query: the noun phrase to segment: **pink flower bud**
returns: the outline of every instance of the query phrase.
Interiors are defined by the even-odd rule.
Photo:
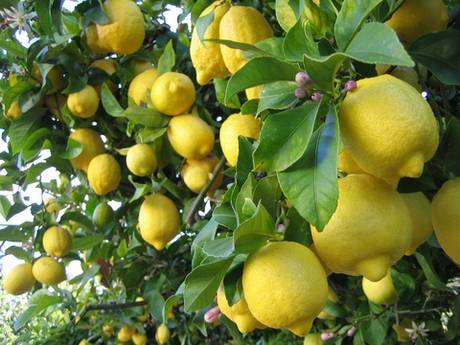
[[[313,82],[307,73],[303,72],[298,72],[295,77],[295,80],[296,82],[299,87],[305,86],[312,83]]]
[[[216,307],[210,309],[205,313],[204,318],[205,322],[212,324],[218,321],[219,318],[221,313],[219,307],[216,306]]]
[[[295,97],[299,98],[297,99],[302,99],[306,97],[307,96],[306,91],[302,88],[296,88],[294,93],[295,95]]]
[[[321,93],[317,92],[316,92],[312,94],[311,99],[312,100],[316,102],[317,102],[321,101],[322,95]]]
[[[357,88],[357,82],[354,80],[350,80],[345,83],[345,91],[351,91]]]
[[[352,326],[347,332],[347,336],[349,337],[353,337],[357,330],[355,326]]]
[[[321,333],[321,340],[325,341],[335,337],[336,335],[335,333],[331,332],[325,332]]]
[[[281,233],[283,233],[285,231],[286,227],[284,224],[278,224],[277,227],[277,231]]]

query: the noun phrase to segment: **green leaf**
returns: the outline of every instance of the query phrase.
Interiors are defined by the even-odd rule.
[[[376,6],[380,4],[383,0],[345,0],[343,2],[335,23],[334,30],[335,38],[339,49],[344,50],[359,28],[366,18]]]
[[[310,31],[309,27],[305,27],[301,18],[287,33],[284,39],[283,48],[285,56],[288,60],[295,61],[302,61],[305,53],[306,54],[311,56],[315,56],[319,54],[318,49],[313,39],[313,35]]]
[[[239,109],[241,106],[238,96],[236,94],[233,96],[229,98],[227,102],[225,100],[225,94],[228,82],[227,80],[221,79],[216,78],[215,80],[214,78],[214,85],[216,96],[217,99],[219,103],[226,107],[234,109]]]
[[[21,313],[15,321],[13,327],[16,332],[32,319],[37,316],[50,306],[60,303],[61,300],[59,296],[51,295],[46,289],[42,289],[35,292],[29,299],[27,308]]]
[[[74,237],[72,243],[72,250],[85,250],[90,249],[96,246],[101,243],[104,239],[104,237],[101,233],[96,235],[87,236],[81,237]]]
[[[51,8],[53,4],[54,0],[43,0],[35,2],[35,10],[38,16],[40,25],[47,35],[52,37],[53,35],[53,22],[51,14]]]
[[[68,211],[61,217],[60,222],[65,222],[71,220],[76,222],[80,224],[88,230],[92,230],[94,229],[94,225],[90,219],[80,212],[78,211],[72,211],[70,212]]]
[[[385,343],[387,328],[383,325],[383,321],[380,319],[374,319],[365,323],[363,329],[363,337],[366,343],[370,345],[381,345]]]
[[[309,247],[313,242],[311,234],[310,227],[309,223],[305,221],[305,219],[298,213],[296,209],[292,207],[288,211],[286,216],[289,220],[285,233],[284,240],[289,241],[297,242]]]
[[[242,186],[239,193],[237,195],[235,202],[235,214],[236,212],[238,218],[238,222],[240,223],[246,219],[246,218],[243,212],[243,207],[246,199],[248,199],[252,200],[254,186],[256,182],[254,177],[253,174],[249,174],[248,178],[246,180]]]
[[[8,214],[11,207],[11,205],[7,197],[3,195],[0,195],[0,213],[5,220],[7,220]]]
[[[218,225],[218,223],[214,220],[216,219],[211,218],[206,224],[199,232],[196,236],[192,243],[191,249],[193,253],[195,251],[197,247],[202,247],[203,243],[207,241],[210,241],[214,239],[217,231]]]
[[[257,110],[257,114],[259,114],[263,111],[269,109],[284,109],[288,108],[292,106],[297,102],[297,98],[295,97],[295,93],[296,86],[295,82],[279,81],[281,82],[274,82],[269,84],[265,84],[262,90],[259,101]]]
[[[325,57],[317,57],[310,55],[304,55],[304,63],[305,69],[317,86],[319,88],[326,91],[331,91],[333,88],[333,82],[336,74],[340,68],[347,57],[345,54],[339,53],[335,53]]]
[[[247,343],[238,329],[235,323],[234,323],[229,319],[222,314],[220,317],[220,320],[224,326],[225,326],[229,333],[232,337],[236,345],[246,345]]]
[[[225,203],[218,206],[214,209],[213,214],[213,219],[219,224],[229,229],[235,229],[237,225],[237,220],[236,216],[232,207],[229,203]]]
[[[239,143],[238,159],[236,167],[235,179],[238,186],[242,186],[246,180],[249,174],[253,168],[253,161],[252,157],[253,153],[253,147],[251,141],[247,138],[240,135],[238,139]]]
[[[256,170],[262,170],[270,172],[277,171],[282,171],[286,169],[298,160],[304,153],[309,143],[320,107],[320,102],[306,102],[299,107],[270,115],[265,121],[262,128],[260,138],[260,142],[254,154],[254,162]]]
[[[265,52],[261,49],[255,46],[255,45],[239,42],[229,40],[215,39],[206,39],[203,41],[207,42],[211,42],[227,46],[228,47],[241,50],[245,52],[250,51],[248,52],[253,52],[258,53],[265,56]]]
[[[171,296],[167,298],[163,305],[162,316],[162,323],[166,324],[167,322],[169,313],[172,311],[174,306],[180,303],[182,296],[177,294]]]
[[[119,117],[123,116],[123,109],[119,104],[115,97],[112,93],[108,87],[106,83],[103,83],[101,89],[101,100],[104,110],[110,115],[114,117]]]
[[[278,174],[280,185],[286,197],[296,208],[299,214],[321,231],[327,223],[336,209],[338,195],[337,178],[338,132],[338,123],[335,109],[331,106],[327,115],[325,124],[316,130],[304,154],[299,161],[285,171]]]
[[[446,287],[445,286],[441,281],[438,276],[435,272],[432,266],[431,261],[428,257],[428,255],[424,255],[419,251],[414,254],[416,258],[417,261],[422,269],[425,276],[427,280],[428,285],[432,288],[439,289],[443,289]]]
[[[276,18],[278,22],[283,29],[283,30],[287,32],[294,26],[296,22],[300,17],[303,12],[304,4],[304,0],[276,0],[275,7]]]
[[[14,86],[10,87],[7,88],[5,94],[4,92],[2,102],[5,110],[8,110],[11,105],[14,101],[19,99],[20,95],[26,92],[31,89],[31,85],[27,82],[22,80],[19,80]]]
[[[242,105],[240,110],[241,114],[246,115],[251,114],[249,115],[253,115],[257,113],[258,103],[259,103],[259,99],[252,99],[247,101]]]
[[[198,18],[195,25],[195,29],[197,34],[200,41],[203,42],[207,29],[214,19],[214,9],[207,14]]]
[[[166,126],[168,124],[169,118],[163,115],[157,111],[151,108],[146,108],[135,105],[132,105],[123,112],[123,116],[129,119],[132,123],[142,125],[149,127],[153,127],[157,128]]]
[[[170,40],[165,47],[163,52],[158,61],[158,65],[157,70],[159,74],[164,74],[162,73],[168,72],[172,70],[175,64],[175,52],[173,46],[173,42],[174,41]]]
[[[155,128],[151,128],[145,127],[147,128],[143,128],[136,132],[136,142],[141,143],[149,143],[153,142],[164,135],[167,131],[169,127]]]
[[[456,159],[460,156],[460,120],[452,116],[448,121],[446,130],[442,136],[440,144],[433,161],[439,166],[442,167],[443,173],[447,176],[460,176],[460,160]],[[430,188],[435,190],[436,188]]]
[[[146,287],[146,291],[144,293],[144,297],[146,301],[148,304],[150,314],[157,320],[162,320],[163,318],[163,311],[165,303],[165,301],[160,292],[161,285],[160,287],[158,283],[157,283],[155,287],[150,289]]]
[[[13,36],[12,36],[10,31],[9,30],[5,30],[2,32],[0,32],[0,48],[6,50],[10,56],[24,60],[26,59],[27,55],[27,49],[19,43],[19,41]]]
[[[261,203],[265,208],[274,218],[277,216],[278,206],[279,200],[281,196],[281,190],[275,174],[271,176],[266,176],[259,180],[256,184],[254,188],[253,195],[253,199],[255,204]]]
[[[15,154],[19,153],[25,145],[27,137],[34,131],[38,128],[39,123],[41,122],[41,118],[45,112],[44,109],[32,109],[11,123],[8,133],[10,139],[10,143],[12,148],[12,153]]]
[[[58,155],[62,158],[65,159],[72,159],[80,155],[83,150],[85,146],[85,145],[77,141],[70,138],[69,137],[67,144],[66,150]]]
[[[10,246],[5,250],[5,254],[10,255],[12,255],[21,260],[23,260],[27,262],[30,262],[32,258],[32,257],[31,253],[27,252],[27,251],[20,247],[14,246]]]
[[[0,229],[0,241],[18,242],[22,242],[26,241],[29,237],[24,233],[21,230],[19,226],[15,226],[11,225]]]
[[[208,241],[203,244],[203,253],[206,257],[205,262],[207,263],[212,262],[219,261],[225,258],[229,258],[234,252],[234,248],[233,241],[231,237],[224,237],[222,238],[218,238],[211,241]]]

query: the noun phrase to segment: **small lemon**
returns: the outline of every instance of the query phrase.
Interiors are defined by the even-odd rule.
[[[86,85],[83,89],[77,92],[69,94],[67,100],[67,105],[70,112],[75,116],[81,118],[89,118],[95,115],[97,111],[99,104],[100,99],[97,92],[93,86]]]
[[[317,333],[311,333],[307,335],[306,335],[304,339],[303,345],[322,345],[324,344],[321,338],[321,335]]]
[[[158,344],[162,345],[167,343],[169,339],[170,335],[170,331],[169,330],[165,324],[161,324],[157,329],[156,331],[155,338],[158,343]]]
[[[49,257],[43,257],[34,262],[32,269],[33,275],[37,281],[43,284],[50,285],[57,285],[66,279],[66,276],[64,266],[53,258]]]
[[[200,160],[187,160],[181,170],[181,176],[186,186],[192,191],[198,194],[209,181],[213,171],[218,162],[217,157],[211,157]],[[221,183],[223,178],[222,173],[215,180],[213,184],[210,189],[210,191],[214,191],[218,188]]]
[[[77,129],[70,134],[69,138],[78,142],[84,146],[82,152],[76,157],[70,160],[74,168],[82,170],[86,172],[89,164],[92,159],[96,156],[105,152],[104,144],[100,137],[98,133],[93,130],[86,128]]]
[[[360,174],[365,173],[358,165],[354,160],[350,153],[345,150],[342,150],[339,155],[338,157],[338,161],[337,162],[339,170],[340,170],[348,174]]]
[[[61,257],[66,255],[70,252],[72,245],[72,236],[69,231],[61,227],[56,226],[52,226],[46,230],[43,236],[43,246],[46,252],[47,253],[52,256]]]
[[[61,116],[61,111],[62,107],[66,104],[67,100],[67,96],[63,94],[59,93],[54,93],[56,94],[47,95],[45,98],[45,104],[48,109],[49,110],[53,117],[58,118]]]
[[[313,320],[325,306],[327,300],[328,286],[325,271],[312,251],[299,243],[284,241],[286,242],[271,242],[250,255],[244,265],[242,281],[244,295],[250,311],[255,318],[264,325],[276,329],[287,329],[299,336],[303,336],[310,330]]]
[[[397,293],[394,287],[392,278],[390,269],[383,278],[378,281],[374,282],[369,280],[365,278],[362,279],[362,287],[365,294],[369,301],[378,304],[391,304],[397,301]]]
[[[109,154],[100,154],[92,159],[88,167],[87,174],[89,184],[96,194],[100,195],[104,195],[117,189],[121,180],[121,169],[119,164],[113,156]]]
[[[16,99],[10,105],[6,113],[6,116],[11,119],[14,120],[21,116],[22,114],[22,112],[20,108],[19,101],[20,100]]]
[[[137,333],[137,332],[132,335],[132,342],[136,345],[146,345],[147,343],[147,337],[146,335],[142,333]]]
[[[55,213],[59,212],[60,208],[60,206],[56,199],[55,199],[51,197],[45,197],[44,199],[44,203],[45,209],[47,213]]]
[[[145,197],[145,199],[140,208],[138,222],[141,235],[144,240],[153,246],[158,250],[163,250],[167,243],[171,240],[178,234],[180,227],[180,222],[179,213],[173,201],[167,197],[161,194],[152,194]]]
[[[131,82],[128,89],[128,96],[133,99],[134,103],[138,105],[147,104],[147,101],[149,93],[155,80],[159,76],[155,68],[149,68],[136,76]]]
[[[104,326],[103,324],[102,330],[104,334],[104,335],[108,336],[112,336],[113,334],[113,326],[110,324],[105,324]]]
[[[338,303],[338,298],[334,290],[329,286],[328,289],[328,299],[327,297],[328,302]],[[328,320],[334,319],[335,317],[327,312],[324,308],[318,316],[319,319]]]
[[[232,114],[222,124],[219,135],[220,137],[220,142],[222,150],[227,161],[230,166],[235,166],[237,163],[239,151],[239,136],[241,136],[258,139],[261,127],[261,121],[253,116],[252,115]]]
[[[434,197],[432,203],[432,215],[434,230],[437,238],[443,250],[455,263],[460,264],[460,189],[460,178],[456,178],[449,181],[445,182],[441,188]]]
[[[126,163],[128,168],[130,172],[137,176],[149,176],[156,170],[158,166],[158,162],[154,150],[147,144],[137,144],[128,149],[126,159]]]
[[[114,212],[110,205],[105,202],[101,202],[95,207],[93,211],[92,218],[93,224],[97,226],[95,227],[101,228],[103,227],[111,221],[114,217]]]
[[[205,158],[211,151],[213,149],[215,138],[213,129],[205,121],[198,117],[190,114],[187,114],[174,117],[170,120],[167,134],[169,141],[174,150],[181,156],[187,159],[199,160]]]
[[[32,264],[28,263],[23,263],[13,267],[3,278],[3,286],[5,291],[9,294],[16,295],[20,295],[32,289],[36,281],[33,275],[32,270]]]
[[[182,114],[188,111],[195,101],[195,88],[192,81],[187,75],[175,72],[166,72],[154,80],[151,90],[151,100],[154,107],[159,111],[167,115],[173,116]]]
[[[121,327],[117,335],[117,339],[122,342],[126,342],[130,341],[134,333],[134,329],[130,326],[128,325],[126,325]]]

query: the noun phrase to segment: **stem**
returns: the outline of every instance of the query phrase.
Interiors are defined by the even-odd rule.
[[[417,311],[409,310],[404,310],[398,311],[396,312],[400,315],[413,315],[427,313],[438,312],[442,309],[438,308],[428,308],[430,309],[415,310]]]
[[[75,322],[75,325],[79,323],[89,311],[100,310],[116,310],[127,309],[146,305],[148,303],[145,301],[137,301],[139,302],[117,303],[113,303],[115,302],[104,304],[90,304],[86,306],[86,307],[81,314],[80,318]]]

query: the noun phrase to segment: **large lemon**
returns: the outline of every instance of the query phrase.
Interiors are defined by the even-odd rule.
[[[113,156],[109,154],[102,154],[93,158],[90,163],[88,167],[87,174],[89,184],[96,194],[100,195],[104,195],[117,189],[119,185],[121,178],[121,169],[119,164]]]
[[[131,339],[135,331],[131,326],[127,325],[121,327],[117,335],[117,339],[122,342],[129,342]]]
[[[33,265],[32,270],[33,275],[37,281],[43,284],[50,285],[56,285],[60,283],[66,279],[66,276],[64,266],[53,258],[49,257],[42,257],[36,261]]]
[[[219,135],[220,137],[220,142],[222,150],[227,161],[230,166],[235,166],[237,163],[239,151],[239,136],[258,139],[261,127],[261,121],[253,116],[252,115],[232,114],[222,124]]]
[[[86,172],[89,164],[92,159],[96,156],[105,152],[104,144],[101,138],[98,133],[93,130],[86,128],[77,129],[70,134],[69,138],[78,142],[84,146],[82,152],[77,156],[70,160],[74,168],[82,170]]]
[[[225,292],[222,286],[218,289],[217,296],[217,303],[219,308],[222,313],[236,324],[238,328],[241,333],[247,333],[252,331],[257,328],[265,328],[260,322],[256,320],[249,310],[244,296],[242,296],[238,302],[230,306],[225,295]]]
[[[317,333],[311,333],[307,335],[306,335],[304,339],[303,345],[322,345],[324,344],[321,338],[321,335]]]
[[[185,74],[174,72],[166,72],[154,80],[151,90],[151,100],[154,107],[159,111],[167,115],[173,116],[182,114],[188,111],[195,101],[195,88],[191,79]]]
[[[444,251],[455,263],[460,264],[460,182],[460,178],[455,178],[443,184],[441,188],[434,197],[432,203],[432,214],[434,230],[437,238]]]
[[[414,68],[409,67],[405,66],[399,66],[393,67],[390,65],[378,64],[375,68],[378,75],[386,74],[390,74],[395,77],[406,82],[412,86],[420,92],[423,91],[420,84],[418,75]]]
[[[401,195],[409,211],[412,222],[412,240],[410,245],[405,254],[410,255],[414,254],[418,246],[419,246],[429,239],[433,231],[431,212],[431,204],[427,197],[421,192],[402,194]]]
[[[70,112],[75,116],[81,118],[89,118],[95,115],[97,111],[99,104],[100,99],[98,94],[94,87],[90,85],[86,85],[83,89],[77,92],[69,94],[67,100],[67,105]]]
[[[195,68],[197,81],[201,85],[206,85],[211,79],[218,78],[225,78],[229,73],[224,63],[219,44],[211,42],[201,42],[198,35],[196,28],[194,28],[190,46],[190,52],[192,63]],[[203,39],[219,39],[219,27],[221,20],[224,15],[230,8],[230,3],[227,1],[215,1],[202,12],[200,16],[201,17],[208,15],[211,11],[214,11],[214,18],[207,28]]]
[[[210,153],[214,146],[215,138],[213,129],[203,120],[199,117],[189,114],[173,117],[169,123],[169,128],[167,133],[169,141],[174,150],[181,156],[187,159],[192,159],[199,160],[205,158]]]
[[[181,175],[182,179],[187,187],[192,191],[198,194],[209,181],[213,171],[219,160],[215,157],[212,157],[201,160],[188,160],[184,165],[181,170]],[[214,181],[213,185],[211,186],[210,191],[217,189],[221,183],[223,178],[221,173]]]
[[[23,263],[13,267],[3,278],[3,286],[5,290],[8,294],[16,295],[20,295],[32,289],[36,281],[32,273],[32,264],[28,263]]]
[[[169,339],[170,335],[170,332],[168,328],[165,324],[161,324],[157,329],[156,331],[155,338],[158,343],[158,344],[163,345],[167,343]]]
[[[148,144],[144,144],[140,143],[142,144],[137,144],[129,148],[126,158],[126,163],[128,168],[134,175],[139,176],[148,176],[152,174],[158,167],[158,162],[154,151]]]
[[[153,246],[158,250],[163,250],[167,243],[171,240],[178,234],[180,227],[180,222],[179,213],[173,201],[167,197],[161,194],[152,194],[145,197],[145,199],[140,208],[138,222],[141,235],[144,240]]]
[[[131,82],[128,89],[128,97],[132,98],[135,104],[140,105],[147,103],[148,96],[153,84],[158,75],[157,71],[153,68],[149,68],[136,76]]]
[[[47,253],[52,256],[61,257],[66,255],[70,252],[72,245],[72,236],[69,231],[64,228],[57,226],[52,226],[46,230],[43,236],[43,246],[46,252]]]
[[[136,332],[132,336],[132,342],[136,345],[146,345],[147,343],[147,337],[145,334]]]
[[[328,268],[334,272],[352,275],[362,275],[371,281],[377,281],[383,278],[392,264],[401,258],[411,243],[411,221],[409,212],[401,196],[383,181],[372,176],[352,174],[338,180],[339,195],[337,209],[321,233],[312,226],[312,235],[316,251]]]
[[[244,266],[242,280],[244,295],[250,311],[259,322],[266,326],[277,329],[287,329],[299,336],[303,336],[310,330],[314,318],[319,314],[326,304],[328,292],[328,285],[325,272],[315,254],[309,248],[297,243],[296,242],[272,242],[259,249],[248,258]]]
[[[392,15],[391,19],[385,23],[395,30],[402,42],[410,44],[419,37],[429,33],[445,30],[448,23],[448,14],[447,7],[442,0],[406,0],[400,8]]]
[[[418,91],[408,84],[390,75],[383,75],[376,77],[359,80],[355,90],[348,92],[340,108],[340,121],[341,135],[344,147],[363,170],[386,181],[394,186],[401,177],[417,177],[421,175],[425,162],[432,158],[438,146],[439,141],[438,126],[431,108]]]
[[[390,304],[394,303],[397,299],[397,293],[394,287],[392,278],[390,269],[385,276],[381,279],[375,282],[369,280],[365,278],[362,279],[362,287],[365,294],[369,301],[378,304]]]

